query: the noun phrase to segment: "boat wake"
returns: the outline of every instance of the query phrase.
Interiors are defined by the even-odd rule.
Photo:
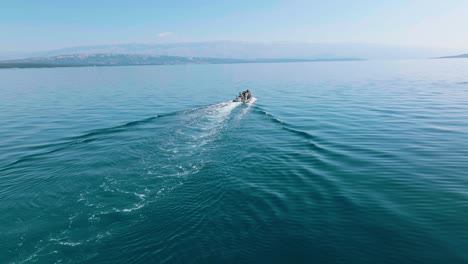
[[[241,120],[248,113],[256,99],[252,98],[250,103],[227,102],[159,115],[114,127],[94,130],[80,136],[62,139],[57,142],[38,147],[36,153],[27,155],[0,169],[3,173],[1,187],[5,203],[15,203],[15,207],[30,211],[31,218],[22,218],[18,220],[21,225],[43,226],[47,233],[36,234],[36,237],[20,237],[15,247],[8,249],[18,254],[17,263],[46,261],[58,262],[67,260],[63,248],[74,247],[98,248],[106,239],[111,239],[113,235],[131,227],[124,225],[115,224],[116,217],[123,222],[138,222],[148,208],[196,176],[206,167],[216,162],[216,156],[222,144],[218,144],[232,124],[231,120]],[[27,197],[21,202],[10,200],[8,195],[21,192],[21,189],[29,189],[27,193],[35,197]],[[77,256],[76,261],[85,261],[97,253],[90,250],[88,255]],[[43,222],[41,215],[50,215],[48,222]],[[33,171],[37,174],[32,182],[29,176]],[[15,223],[11,223],[11,230],[15,229]],[[32,243],[19,243],[24,240]],[[54,214],[58,210],[60,215]]]

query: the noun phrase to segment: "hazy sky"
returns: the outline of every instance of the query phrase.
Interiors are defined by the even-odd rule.
[[[147,43],[224,40],[265,42],[276,41],[303,42],[357,42],[412,46],[421,46],[455,48],[468,48],[468,0],[394,0],[390,1],[338,0],[321,1],[293,0],[286,1],[276,0],[259,1],[253,0],[218,1],[214,0],[188,1],[124,1],[114,0],[110,1],[86,0],[75,1],[57,0],[27,1],[16,0],[2,2],[0,10],[0,52],[33,51],[85,45],[135,43]]]

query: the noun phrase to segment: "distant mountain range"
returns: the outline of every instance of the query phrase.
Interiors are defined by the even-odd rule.
[[[463,54],[459,55],[449,56],[441,57],[436,58],[438,59],[453,58],[468,58],[468,54]]]
[[[172,43],[148,44],[129,44],[109,45],[83,46],[60,49],[41,52],[17,53],[0,53],[0,59],[13,59],[56,56],[66,54],[100,54],[104,53],[123,54],[144,54],[156,56],[162,55],[167,56],[195,57],[206,58],[255,59],[266,59],[270,58],[285,59],[312,59],[356,58],[373,59],[421,59],[438,57],[447,54],[453,54],[462,53],[464,50],[452,49],[443,49],[419,47],[409,47],[390,45],[355,43],[308,43],[286,42],[258,42],[236,41],[211,41],[209,42],[194,42]]]
[[[169,56],[159,56],[136,54],[120,54],[107,53],[103,54],[83,54],[63,55],[47,57],[32,58],[16,60],[0,61],[0,68],[28,68],[51,67],[72,67],[95,66],[108,66],[141,65],[163,65],[186,64],[220,64],[243,63],[275,63],[298,62],[334,61],[357,61],[363,59],[353,58],[312,59],[243,59],[221,58],[191,57]]]

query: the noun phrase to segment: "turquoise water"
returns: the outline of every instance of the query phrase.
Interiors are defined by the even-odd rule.
[[[455,60],[381,61],[270,64],[202,65],[29,69],[0,70],[0,263],[468,263],[468,60]],[[238,91],[250,89],[258,101],[251,104],[230,103]]]

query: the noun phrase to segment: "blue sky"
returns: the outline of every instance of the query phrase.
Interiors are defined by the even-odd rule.
[[[373,43],[394,45],[457,48],[468,47],[468,1],[464,0],[406,0],[383,1],[343,0],[317,1],[295,0],[283,1],[279,0],[261,1],[256,0],[216,1],[135,1],[87,1],[61,1],[57,0],[27,1],[3,1],[0,10],[0,52],[18,52],[44,50],[75,46],[106,44],[188,42],[225,40],[263,42],[279,41],[300,42],[344,42]]]

